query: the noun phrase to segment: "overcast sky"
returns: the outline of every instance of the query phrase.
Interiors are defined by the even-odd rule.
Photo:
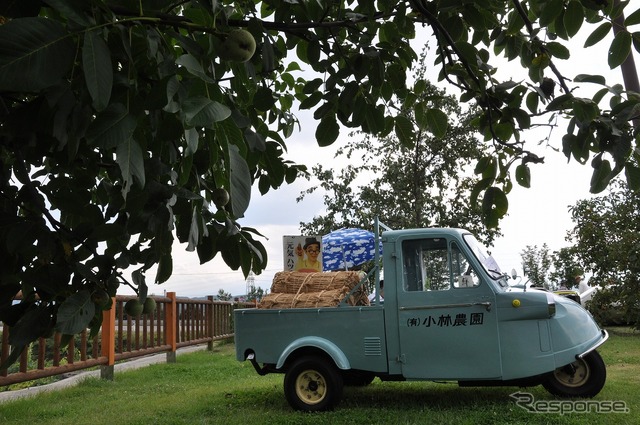
[[[542,146],[534,147],[534,151],[545,158],[545,164],[531,164],[532,177],[531,188],[525,189],[514,183],[514,189],[509,195],[509,214],[501,222],[503,237],[499,238],[490,249],[503,271],[509,272],[513,268],[520,269],[520,253],[527,246],[547,244],[552,252],[568,245],[564,238],[572,225],[568,208],[577,201],[592,196],[588,192],[592,169],[589,164],[582,166],[572,160],[569,164],[563,154]],[[257,228],[266,238],[263,242],[268,252],[269,260],[267,268],[262,274],[255,277],[255,285],[269,290],[274,273],[283,269],[282,236],[299,234],[299,222],[310,221],[314,215],[323,214],[322,194],[305,197],[302,203],[295,202],[301,191],[313,184],[301,178],[292,185],[286,185],[263,196],[254,189],[250,206],[245,217],[239,220],[240,225]],[[235,295],[245,294],[246,283],[241,272],[230,270],[218,256],[213,261],[200,266],[196,252],[187,253],[182,246],[175,246],[174,251],[174,272],[169,281],[159,286],[151,285],[149,293],[160,295],[165,291],[174,291],[179,296],[194,296],[216,295],[220,289]],[[310,167],[321,162],[335,167],[336,161],[332,158],[336,147],[318,148],[314,135],[316,122],[306,113],[298,116],[303,129],[287,140],[288,151],[286,158]],[[582,49],[582,42],[577,42],[570,61],[558,61],[557,66],[564,75],[570,78],[581,73],[606,75],[608,85],[623,82],[620,70],[608,71],[606,51],[609,41],[589,50]],[[553,135],[552,142],[559,148],[564,129],[562,125]],[[534,142],[543,138],[543,133],[530,133],[528,139]],[[335,146],[347,137],[348,131],[344,131]],[[153,282],[154,271],[147,274],[148,282]],[[128,293],[124,287],[121,293]],[[586,97],[588,93],[578,94]],[[510,68],[504,67],[505,73]]]

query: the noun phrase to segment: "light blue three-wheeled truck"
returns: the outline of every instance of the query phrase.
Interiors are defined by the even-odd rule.
[[[605,364],[596,350],[608,337],[584,308],[572,300],[540,290],[515,291],[509,287],[507,277],[472,234],[462,229],[430,229],[386,230],[381,234],[384,277],[384,301],[377,295],[371,305],[351,306],[344,302],[332,307],[260,309],[239,309],[234,312],[236,354],[239,361],[249,360],[259,374],[284,373],[284,392],[287,400],[294,409],[306,411],[330,410],[341,400],[343,385],[366,385],[376,377],[384,381],[409,381],[422,380],[456,381],[463,386],[542,386],[558,397],[593,397],[603,388],[606,378]],[[376,291],[380,292],[379,268],[374,269]]]

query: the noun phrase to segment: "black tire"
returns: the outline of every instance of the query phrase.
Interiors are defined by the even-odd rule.
[[[348,370],[346,371],[342,371],[342,374],[344,386],[361,387],[367,386],[372,383],[375,378],[375,374],[371,372],[355,370]]]
[[[550,374],[547,380],[543,382],[543,386],[547,391],[556,396],[566,398],[591,398],[598,394],[604,386],[606,379],[606,367],[601,357],[598,352],[594,350],[582,358],[566,366],[560,367]]]
[[[286,372],[284,380],[284,390],[287,401],[295,410],[310,412],[332,410],[342,397],[343,385],[342,376],[333,363],[317,356],[307,356],[296,360]]]

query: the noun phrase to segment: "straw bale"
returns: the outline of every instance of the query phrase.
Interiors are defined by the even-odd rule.
[[[309,273],[301,272],[283,271],[275,274],[271,289],[271,293],[297,293],[316,292],[324,290],[339,289],[345,287],[352,289],[359,283],[362,277],[361,272],[351,271],[327,272],[321,272]]]
[[[308,308],[332,306],[336,305],[348,294],[344,290],[338,289],[336,290],[328,290],[319,292],[311,293],[290,294],[284,293],[272,293],[264,296],[258,308]]]
[[[257,308],[308,308],[336,306],[347,296],[360,281],[364,275],[360,272],[349,271],[309,273],[285,271],[276,273],[271,288],[271,292],[263,298]],[[347,300],[348,305],[369,305],[366,285],[362,285]]]

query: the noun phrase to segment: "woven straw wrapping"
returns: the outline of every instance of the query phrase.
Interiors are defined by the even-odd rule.
[[[360,272],[343,271],[337,272],[321,272],[315,273],[293,272],[276,272],[271,288],[271,292],[262,298],[258,308],[272,309],[325,307],[338,305],[355,286],[359,283],[363,276]],[[348,305],[369,305],[366,289],[366,285],[361,285],[347,300]]]

